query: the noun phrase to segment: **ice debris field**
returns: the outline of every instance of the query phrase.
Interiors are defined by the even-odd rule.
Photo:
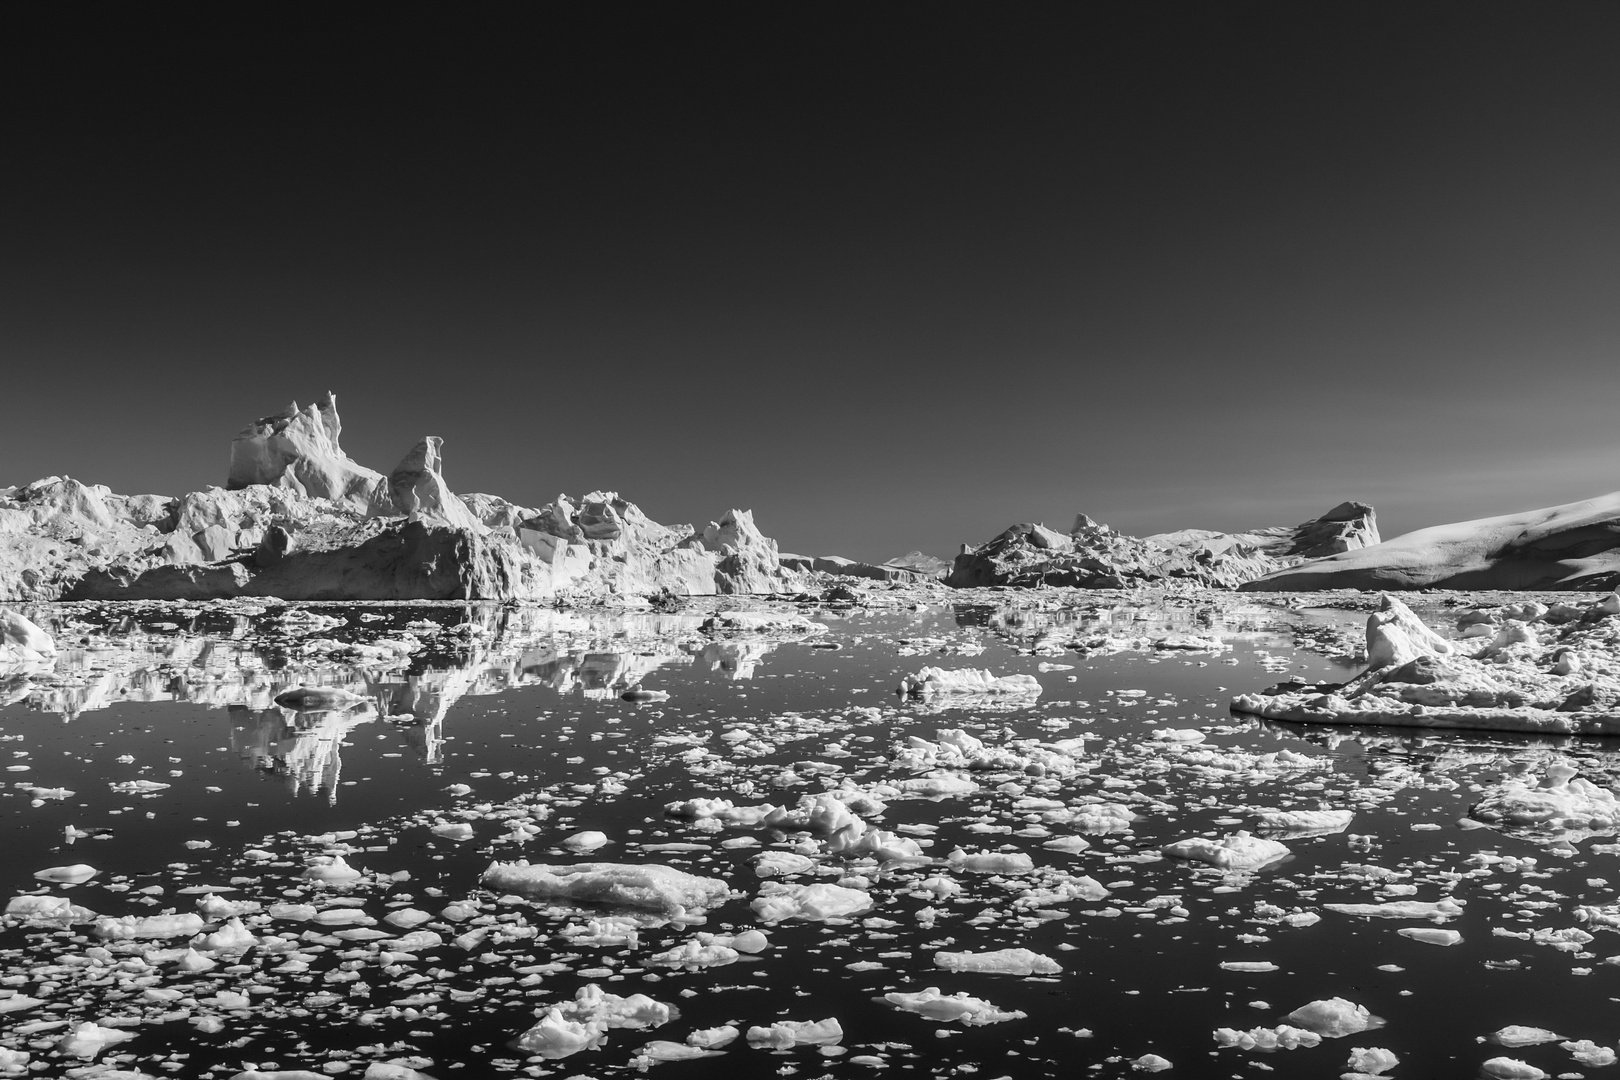
[[[1620,1037],[1619,742],[1600,733],[1613,696],[1619,606],[1611,595],[1538,604],[1525,598],[1333,595],[1275,603],[1250,595],[974,594],[968,603],[922,604],[898,590],[891,599],[619,613],[492,605],[208,603],[34,604],[6,614],[0,631],[0,731],[8,847],[0,985],[0,1075],[94,1077],[695,1076],[1178,1076],[1521,1077],[1605,1075]]]

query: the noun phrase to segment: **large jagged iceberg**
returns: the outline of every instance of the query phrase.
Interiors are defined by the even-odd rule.
[[[1338,552],[1350,551],[1380,542],[1373,507],[1352,501],[1339,504],[1322,516],[1293,527],[1273,527],[1232,534],[1192,529],[1140,538],[1125,535],[1080,513],[1067,535],[1039,524],[1016,524],[978,547],[963,547],[945,581],[954,587],[1055,585],[1113,589],[1178,582],[1229,589],[1283,568]]]
[[[604,599],[640,596],[795,592],[804,577],[783,567],[775,542],[760,533],[748,511],[735,509],[702,528],[659,525],[615,492],[594,492],[575,502],[564,496],[537,510],[486,494],[456,495],[443,478],[442,439],[429,435],[419,440],[387,477],[350,459],[340,445],[341,422],[331,394],[318,404],[288,409],[247,426],[232,445],[227,485],[177,497],[116,495],[107,489],[56,476],[0,491],[0,600],[202,600],[265,595],[289,600]]]

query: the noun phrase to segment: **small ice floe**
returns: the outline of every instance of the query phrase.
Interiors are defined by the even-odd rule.
[[[685,820],[700,821],[712,819],[739,826],[754,826],[779,809],[770,803],[754,806],[738,806],[728,799],[695,798],[687,800],[666,803],[664,811],[667,816]]]
[[[530,1054],[549,1059],[563,1058],[583,1050],[600,1046],[609,1030],[623,1028],[637,1029],[659,1026],[679,1017],[679,1010],[640,993],[624,997],[603,992],[598,984],[591,983],[580,989],[573,1001],[550,1007],[534,1025],[516,1039],[514,1045]]]
[[[1311,1002],[1289,1013],[1286,1019],[1299,1027],[1329,1038],[1337,1038],[1382,1026],[1382,1019],[1373,1015],[1364,1007],[1340,997],[1334,997]]]
[[[35,872],[34,876],[37,880],[65,884],[78,884],[89,880],[101,872],[88,864],[79,863],[49,868]]]
[[[171,785],[164,783],[141,779],[137,780],[120,782],[110,782],[109,787],[114,793],[145,795],[168,789]]]
[[[1011,948],[979,953],[940,951],[935,953],[934,962],[937,967],[952,971],[1013,975],[1020,976],[1059,974],[1063,969],[1057,961],[1024,948]]]
[[[1279,970],[1278,965],[1272,962],[1264,961],[1224,961],[1219,964],[1221,969],[1230,971],[1248,973],[1267,973]]]
[[[760,895],[750,905],[761,922],[772,924],[790,919],[817,921],[848,918],[872,910],[873,898],[864,891],[831,884],[791,885],[767,880],[762,887]]]
[[[1279,842],[1254,836],[1244,831],[1238,831],[1218,841],[1200,837],[1191,838],[1164,845],[1160,850],[1165,856],[1204,863],[1224,870],[1253,871],[1279,862],[1290,855],[1290,850]]]
[[[493,862],[481,878],[487,888],[536,898],[569,900],[582,903],[615,905],[647,909],[675,916],[698,915],[726,900],[731,895],[725,880],[702,877],[659,864],[587,863],[558,865]]]
[[[302,875],[305,880],[327,884],[348,884],[357,881],[364,876],[361,871],[350,866],[341,855],[337,855],[316,860],[306,868]]]
[[[1267,832],[1282,834],[1289,838],[1300,838],[1340,833],[1347,829],[1354,819],[1354,812],[1349,810],[1297,810],[1293,811],[1272,811],[1259,815],[1258,827]]]
[[[1469,816],[1510,833],[1537,839],[1580,839],[1587,836],[1620,830],[1620,799],[1610,790],[1579,777],[1575,768],[1561,761],[1547,767],[1541,780],[1510,779],[1487,789],[1483,798],[1470,809]]]
[[[63,926],[93,921],[98,915],[88,908],[76,905],[65,897],[42,895],[24,895],[14,897],[9,900],[5,909],[5,916],[20,919],[29,924],[52,924]]]
[[[738,951],[727,946],[710,943],[706,944],[698,940],[691,940],[679,946],[654,954],[647,958],[648,965],[664,967],[701,968],[721,966],[734,963],[739,959]]]
[[[1006,1011],[997,1008],[987,1001],[972,997],[963,992],[944,996],[936,986],[913,992],[890,992],[877,999],[898,1009],[919,1014],[929,1019],[941,1022],[956,1022],[968,1026],[980,1026],[1026,1018],[1028,1014],[1018,1010]]]
[[[205,922],[198,914],[189,913],[148,916],[101,917],[95,920],[92,930],[96,937],[106,940],[163,939],[194,936],[204,930]]]
[[[1323,909],[1339,913],[1364,917],[1402,919],[1427,919],[1439,923],[1460,917],[1463,911],[1461,900],[1443,899],[1436,902],[1410,901],[1394,901],[1377,904],[1355,903],[1324,903]]]
[[[1221,1047],[1249,1050],[1271,1051],[1281,1049],[1289,1050],[1319,1045],[1323,1037],[1314,1031],[1283,1024],[1272,1028],[1258,1027],[1245,1031],[1228,1028],[1217,1028],[1213,1034],[1214,1040]]]
[[[1517,1025],[1508,1025],[1487,1036],[1489,1042],[1509,1048],[1517,1048],[1564,1040],[1564,1036],[1550,1030],[1531,1026]]]
[[[1404,927],[1397,930],[1398,935],[1423,943],[1442,946],[1452,946],[1462,942],[1462,935],[1457,931],[1425,927]]]
[[[1173,1068],[1173,1063],[1157,1054],[1148,1053],[1132,1060],[1131,1065],[1133,1071],[1155,1073]]]
[[[434,826],[430,830],[435,836],[459,842],[470,840],[474,838],[475,832],[472,826],[464,822],[454,822],[452,823],[441,823]]]
[[[608,837],[600,831],[581,831],[566,838],[561,842],[561,846],[580,852],[587,852],[596,850],[610,843]]]
[[[1592,1067],[1602,1067],[1615,1064],[1620,1058],[1613,1049],[1599,1045],[1592,1041],[1584,1040],[1566,1041],[1560,1043],[1560,1048],[1569,1053],[1578,1063]]]
[[[740,1037],[741,1033],[738,1028],[732,1025],[725,1025],[715,1028],[704,1029],[690,1033],[685,1040],[688,1045],[706,1049],[717,1049],[728,1045]]]
[[[1395,1053],[1385,1048],[1377,1047],[1366,1048],[1354,1047],[1350,1052],[1345,1068],[1360,1077],[1379,1076],[1396,1067],[1399,1063],[1399,1058]]]
[[[116,1028],[101,1026],[91,1021],[70,1025],[70,1030],[57,1040],[57,1049],[64,1053],[84,1059],[94,1058],[109,1046],[135,1038],[137,1033]]]
[[[297,711],[338,710],[347,709],[365,702],[365,698],[341,687],[314,687],[305,685],[285,691],[273,699],[276,705]]]
[[[767,1027],[755,1026],[748,1028],[746,1038],[749,1043],[758,1047],[774,1049],[787,1049],[800,1045],[833,1045],[842,1041],[845,1033],[836,1017],[818,1021],[778,1021]]]
[[[1544,1080],[1549,1075],[1539,1068],[1521,1060],[1501,1056],[1485,1060],[1480,1067],[1481,1073],[1492,1080]]]
[[[1040,696],[1042,689],[1039,681],[1030,675],[1020,674],[998,677],[988,670],[964,669],[943,669],[935,667],[924,667],[917,673],[903,678],[898,691],[904,695],[926,698],[938,696],[970,696],[1033,699]]]

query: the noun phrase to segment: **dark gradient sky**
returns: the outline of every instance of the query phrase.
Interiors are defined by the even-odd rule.
[[[1620,382],[1620,4],[1081,4],[7,5],[1,7],[0,484],[63,473],[128,492],[180,492],[223,481],[231,435],[288,400],[338,392],[350,454],[386,472],[422,433],[443,435],[449,484],[539,504],[559,493],[617,488],[662,522],[705,521],[739,505],[787,550],[882,559],[916,547],[942,555],[1024,519],[1066,525],[1077,510],[1131,532],[1294,524],[1350,497],[1376,504],[1386,536],[1436,522],[1563,502],[1614,489]]]

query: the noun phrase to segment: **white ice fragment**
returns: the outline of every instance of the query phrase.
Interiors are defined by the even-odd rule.
[[[464,822],[451,822],[434,825],[430,830],[435,836],[459,842],[474,839],[475,832],[471,825]]]
[[[1613,1049],[1599,1045],[1592,1041],[1584,1040],[1566,1041],[1560,1043],[1560,1048],[1570,1053],[1577,1062],[1592,1067],[1602,1067],[1615,1064],[1620,1058]]]
[[[1190,838],[1163,846],[1160,851],[1166,856],[1201,862],[1223,869],[1247,871],[1258,869],[1279,861],[1290,854],[1289,848],[1279,842],[1254,836],[1244,831],[1238,831],[1218,841],[1200,837]]]
[[[1270,1051],[1280,1049],[1290,1050],[1302,1047],[1313,1047],[1320,1044],[1322,1036],[1312,1031],[1280,1023],[1275,1028],[1257,1027],[1244,1032],[1227,1027],[1214,1030],[1213,1036],[1218,1045],[1246,1050]]]
[[[720,966],[736,962],[739,957],[738,950],[717,944],[704,944],[694,940],[647,957],[647,963],[656,966],[698,968]]]
[[[1279,966],[1273,962],[1263,961],[1224,961],[1219,964],[1221,969],[1235,972],[1254,973],[1265,973],[1279,970]]]
[[[1563,1040],[1564,1036],[1549,1030],[1531,1026],[1517,1025],[1508,1025],[1491,1034],[1488,1039],[1496,1044],[1510,1048],[1516,1048],[1541,1044]]]
[[[747,1029],[746,1038],[751,1043],[775,1049],[788,1049],[798,1045],[829,1045],[841,1042],[844,1033],[839,1022],[835,1017],[819,1021],[777,1021],[768,1027],[754,1026]]]
[[[935,953],[934,962],[937,967],[953,971],[1016,975],[1021,976],[1058,974],[1063,970],[1060,964],[1050,958],[1023,948],[1010,948],[979,953],[940,951]]]
[[[101,871],[87,864],[80,863],[49,868],[35,872],[34,877],[38,880],[66,884],[77,884],[89,880]]]
[[[1156,1073],[1173,1068],[1173,1063],[1160,1055],[1149,1053],[1135,1059],[1130,1063],[1133,1071]]]
[[[1442,946],[1451,946],[1462,942],[1462,935],[1456,931],[1437,928],[1419,927],[1404,927],[1397,930],[1398,935],[1423,943]]]
[[[1443,899],[1436,902],[1406,901],[1394,901],[1380,904],[1328,903],[1322,905],[1324,909],[1340,913],[1366,917],[1404,919],[1429,919],[1438,923],[1459,917],[1462,913],[1462,901]]]
[[[482,877],[483,884],[491,889],[533,897],[645,908],[673,915],[699,914],[729,898],[729,890],[724,880],[702,877],[658,864],[585,863],[566,865],[530,864],[525,862],[507,863],[493,862]]]
[[[1327,835],[1344,831],[1353,822],[1354,812],[1349,810],[1296,810],[1292,811],[1271,811],[1260,815],[1258,821],[1259,827],[1267,831],[1282,832],[1292,837]]]
[[[727,1045],[736,1040],[742,1034],[735,1026],[725,1025],[720,1027],[694,1031],[687,1036],[686,1041],[690,1045],[706,1049],[718,1049]]]
[[[194,936],[203,930],[205,922],[198,914],[189,913],[162,915],[144,917],[128,916],[116,918],[103,916],[95,920],[92,933],[104,940],[159,939]]]
[[[94,1058],[106,1047],[135,1038],[135,1033],[110,1027],[104,1027],[92,1022],[84,1022],[75,1025],[57,1041],[57,1048],[64,1053],[86,1059]]]
[[[1312,1001],[1288,1014],[1287,1019],[1299,1027],[1330,1038],[1337,1038],[1367,1030],[1381,1025],[1383,1021],[1371,1015],[1366,1008],[1339,997]]]
[[[1040,696],[1041,686],[1038,680],[1028,674],[1017,674],[998,678],[989,670],[961,669],[948,670],[935,667],[924,667],[917,673],[903,678],[899,690],[904,694],[923,697],[942,695],[972,695],[1032,698]]]
[[[306,880],[334,884],[353,883],[363,876],[362,872],[350,866],[340,854],[326,858],[320,858],[307,867],[302,876]]]
[[[68,898],[44,895],[24,895],[11,898],[5,910],[6,916],[16,917],[30,923],[52,923],[65,926],[75,923],[89,922],[97,917],[96,913],[87,908],[72,904]]]
[[[258,944],[260,940],[246,928],[239,918],[232,918],[217,931],[203,936],[194,944],[206,950],[216,952],[242,952]]]
[[[141,795],[153,793],[170,788],[169,784],[141,779],[122,782],[109,782],[109,787],[113,792],[121,794],[137,794]]]
[[[1486,1060],[1481,1065],[1481,1073],[1492,1080],[1545,1080],[1548,1074],[1539,1068],[1517,1059],[1501,1056]]]
[[[1352,1072],[1370,1076],[1380,1075],[1399,1065],[1399,1057],[1389,1049],[1378,1047],[1369,1048],[1353,1047],[1350,1052],[1345,1066]]]
[[[1032,857],[1022,852],[989,852],[967,853],[958,848],[952,851],[947,859],[953,867],[977,873],[1012,874],[1030,873],[1034,868]]]
[[[836,918],[845,918],[867,912],[874,906],[871,896],[863,891],[832,884],[792,885],[770,881],[763,884],[760,895],[750,906],[762,922],[775,923],[790,919],[818,921]]]
[[[429,913],[418,909],[408,907],[394,910],[383,917],[384,922],[402,929],[409,930],[432,920],[433,916]]]
[[[607,836],[599,831],[582,831],[568,837],[561,842],[563,846],[575,851],[584,852],[594,851],[606,845],[610,842]]]
[[[790,852],[773,850],[762,853],[753,860],[754,872],[761,878],[793,876],[811,871],[817,866],[816,861],[803,855]]]
[[[979,1026],[1024,1018],[1028,1015],[1020,1010],[1004,1011],[996,1008],[987,1001],[969,996],[961,992],[951,995],[943,995],[937,987],[928,987],[918,992],[891,992],[884,995],[880,1000],[898,1009],[916,1013],[939,1022],[959,1022],[968,1026]]]

